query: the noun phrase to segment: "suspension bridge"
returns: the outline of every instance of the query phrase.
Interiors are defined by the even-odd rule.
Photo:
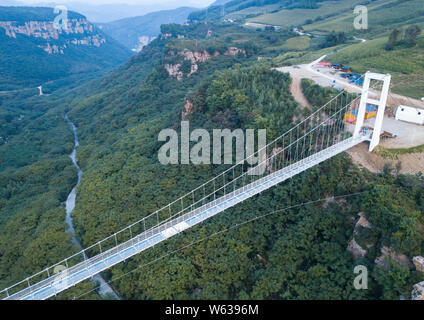
[[[47,299],[159,243],[216,215],[221,212],[306,170],[364,141],[368,141],[370,152],[378,145],[391,78],[389,75],[366,72],[361,95],[343,91],[276,139],[238,163],[178,199],[97,243],[11,286],[0,291],[0,297],[5,300],[38,300]],[[377,105],[378,109],[373,130],[363,128],[366,106],[370,103]],[[382,84],[379,100],[369,98],[370,86],[371,82]],[[355,126],[345,123],[345,114],[354,108],[359,109]],[[246,163],[253,163],[251,157],[258,160],[255,167],[250,166]]]

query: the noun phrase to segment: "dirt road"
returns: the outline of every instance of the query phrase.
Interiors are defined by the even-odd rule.
[[[306,98],[303,93],[301,85],[301,79],[296,77],[291,76],[292,81],[290,87],[290,91],[296,102],[298,102],[302,107],[311,109],[312,111],[312,106]]]
[[[303,64],[295,66],[289,66],[277,68],[275,69],[279,71],[289,73],[294,78],[302,79],[303,78],[311,79],[317,84],[324,87],[331,86],[335,80],[335,85],[343,88],[349,92],[361,92],[362,88],[349,82],[348,80],[340,77],[341,71],[336,71],[332,68],[315,66],[316,64],[325,59],[326,54],[318,59],[308,64]],[[424,109],[424,102],[420,100],[397,94],[390,93],[388,98],[387,107],[388,105],[387,112],[394,112],[395,108],[400,104],[417,107]],[[371,89],[371,94],[375,98],[379,98],[379,92]]]

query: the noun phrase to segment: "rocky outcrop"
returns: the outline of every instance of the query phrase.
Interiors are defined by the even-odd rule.
[[[411,295],[411,299],[414,300],[424,300],[424,281],[423,281],[414,285],[413,288]]]
[[[6,36],[13,38],[17,38],[20,35],[46,40],[44,44],[38,44],[38,47],[50,54],[64,54],[64,50],[71,45],[82,46],[90,46],[99,47],[104,44],[106,40],[103,35],[97,32],[92,24],[87,19],[69,19],[66,28],[56,28],[53,21],[28,21],[21,23],[14,21],[0,21],[0,28],[4,28]]]
[[[354,237],[351,240],[348,245],[347,250],[352,253],[354,259],[362,258],[366,256],[367,254],[367,250],[362,248],[356,241]],[[358,214],[360,218],[359,219],[356,223],[354,229],[354,236],[359,234],[359,228],[360,226],[366,228],[371,228],[371,224],[369,222],[366,218],[364,213],[362,211]],[[367,247],[369,248],[373,246],[373,244],[372,244]]]
[[[380,266],[386,268],[388,268],[387,258],[389,258],[399,265],[405,266],[409,268],[412,268],[413,266],[409,259],[406,255],[402,254],[398,254],[390,247],[382,247],[381,250],[381,256],[380,256],[375,259],[375,263]]]
[[[186,102],[182,111],[182,121],[184,121],[186,115],[192,112],[193,108],[193,104],[190,100],[186,100]]]
[[[199,68],[198,63],[202,63],[205,62],[211,58],[220,55],[219,51],[215,51],[213,55],[206,51],[207,50],[201,51],[191,51],[187,49],[182,50],[176,53],[173,51],[169,51],[169,56],[175,57],[176,56],[182,56],[186,60],[191,61],[191,65],[190,72],[186,74],[188,78],[193,74],[197,72]],[[165,64],[165,68],[167,71],[170,77],[173,77],[180,81],[183,77],[183,73],[180,70],[181,64],[179,63],[177,64]],[[234,56],[240,53],[246,55],[245,50],[234,47],[230,47],[223,55],[230,55]]]
[[[176,65],[170,64],[165,64],[165,66],[164,66],[170,77],[178,78],[176,79],[181,82],[183,75],[182,71],[179,71],[181,64],[174,64]]]
[[[268,261],[259,254],[256,255],[257,259],[258,257],[258,260],[262,261],[266,266],[268,263]]]
[[[417,271],[424,273],[424,257],[420,256],[416,256],[414,257],[413,258],[413,263]]]
[[[185,35],[179,34],[166,33],[162,33],[160,36],[160,39],[166,39],[174,37],[174,38],[176,37],[178,39],[184,39],[185,37]]]
[[[64,54],[64,49],[66,49],[66,45],[60,46],[54,45],[50,45],[50,43],[47,43],[45,46],[41,45],[38,46],[38,47],[43,49],[46,52],[50,54]]]
[[[183,55],[186,60],[190,60],[193,64],[197,62],[204,62],[210,59],[211,57],[211,55],[206,51],[201,52],[195,51],[194,52],[186,49],[177,53],[179,54],[177,55]],[[219,55],[219,53],[216,54]]]
[[[362,258],[366,256],[367,254],[367,250],[363,249],[356,241],[354,238],[349,242],[347,249],[350,253],[351,252],[354,258],[355,259]]]
[[[93,36],[88,36],[81,39],[72,39],[70,42],[75,45],[83,45],[99,47],[107,41],[99,35],[95,35]]]
[[[138,42],[134,48],[133,47],[132,51],[137,52],[139,52],[152,41],[157,37],[141,36],[139,37],[138,38]]]
[[[240,49],[236,47],[231,47],[223,54],[226,55],[230,55],[235,56],[239,54],[241,54],[245,56],[246,56],[246,51],[244,49]]]
[[[360,218],[357,222],[355,226],[355,229],[354,231],[357,235],[358,231],[358,227],[360,226],[364,228],[371,228],[371,224],[370,223],[366,218],[364,213],[362,212],[361,212],[358,214]]]
[[[173,36],[171,35],[173,34],[167,33],[163,33],[165,34],[161,34],[161,39],[167,39]]]
[[[70,19],[67,24],[67,28],[55,28],[53,21],[28,21],[23,24],[19,24],[18,22],[14,21],[0,21],[0,25],[5,31],[7,36],[11,37],[16,38],[17,34],[22,34],[28,36],[32,36],[37,38],[50,39],[59,39],[59,35],[64,34],[79,34],[92,33],[94,29],[93,25],[89,21],[85,19]]]
[[[204,62],[208,60],[212,57],[207,51],[200,52],[196,51],[184,50],[179,52],[178,51],[178,55],[184,56],[184,60],[189,60],[191,63],[191,69],[189,73],[188,72],[187,77],[191,77],[190,76],[198,71],[198,62]],[[215,51],[214,56],[220,55],[219,54],[219,53]]]

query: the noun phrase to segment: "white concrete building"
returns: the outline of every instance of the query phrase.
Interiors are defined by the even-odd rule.
[[[424,125],[424,111],[423,109],[419,109],[415,107],[411,107],[402,105],[399,105],[396,110],[395,117],[396,120],[398,120]]]

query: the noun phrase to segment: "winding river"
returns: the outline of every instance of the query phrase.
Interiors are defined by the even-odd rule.
[[[79,142],[77,134],[77,129],[73,122],[69,120],[67,113],[65,116],[66,121],[70,124],[73,131],[74,137],[74,148],[70,156],[71,159],[74,165],[77,169],[78,178],[77,183],[72,190],[68,196],[66,203],[66,216],[65,220],[69,227],[66,232],[72,232],[72,241],[78,249],[82,250],[83,249],[81,245],[78,241],[75,235],[75,231],[73,223],[72,214],[75,207],[76,197],[76,189],[80,183],[82,175],[82,171],[78,164],[76,159],[77,153],[76,149],[79,145]],[[107,295],[109,296],[113,296],[114,299],[119,299],[119,298],[107,282],[103,278],[99,273],[90,280],[94,283],[100,283],[100,288],[99,286],[98,293],[103,296]]]

